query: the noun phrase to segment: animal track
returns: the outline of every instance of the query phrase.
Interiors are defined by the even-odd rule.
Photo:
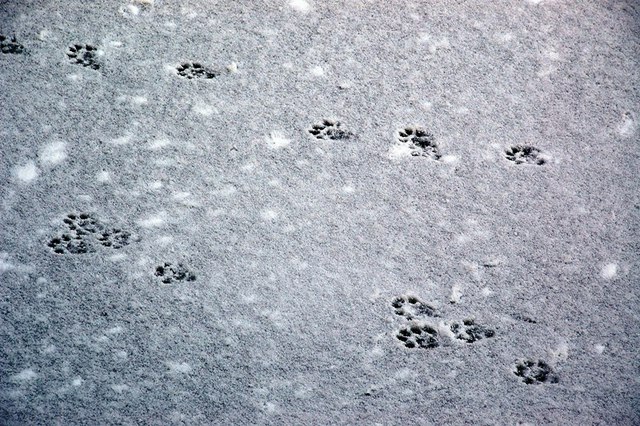
[[[155,272],[155,276],[160,277],[163,284],[170,284],[176,281],[195,281],[196,277],[193,273],[188,270],[183,264],[179,263],[176,266],[170,263],[166,262],[163,265],[157,266]]]
[[[441,156],[433,134],[420,127],[407,127],[398,131],[398,142],[402,144],[408,144],[411,151],[411,156],[423,156],[438,160]]]
[[[84,67],[89,67],[92,69],[97,70],[100,68],[100,64],[97,61],[97,48],[91,45],[87,44],[74,44],[68,47],[67,53],[66,53],[71,63],[82,65]]]
[[[78,235],[63,234],[59,237],[52,238],[47,245],[52,249],[54,253],[62,255],[65,254],[82,254],[91,253],[96,250]]]
[[[22,54],[24,50],[24,46],[18,42],[15,36],[11,37],[6,36],[0,34],[0,51],[4,54]]]
[[[331,120],[325,119],[321,123],[313,125],[311,129],[308,130],[309,133],[319,140],[340,140],[347,139],[353,136],[353,133],[341,129],[342,124],[338,121]]]
[[[104,246],[115,249],[119,249],[129,244],[133,238],[132,234],[128,231],[117,229],[108,229],[100,220],[90,213],[70,213],[63,220],[64,224],[68,227],[69,231],[51,239],[47,245],[57,254],[82,254],[95,252],[95,246],[96,242]]]
[[[131,233],[127,231],[118,229],[110,229],[102,232],[97,238],[97,239],[103,246],[108,247],[115,249],[119,249],[130,244]]]
[[[514,162],[517,164],[527,164],[542,165],[546,163],[546,159],[542,158],[540,150],[531,146],[517,145],[505,150],[506,158],[510,161]]]
[[[400,328],[396,335],[397,339],[403,342],[404,346],[408,348],[417,348],[430,349],[438,347],[440,345],[438,337],[438,333],[436,329],[430,325],[414,322],[409,325]]]
[[[454,333],[454,337],[457,339],[466,341],[468,343],[472,343],[485,338],[490,338],[495,335],[495,331],[480,325],[477,325],[473,319],[465,319],[462,323],[456,322],[450,325],[450,330]]]
[[[514,373],[516,376],[521,377],[526,384],[541,384],[546,382],[551,383],[556,383],[560,380],[552,367],[542,360],[534,361],[530,359],[523,360],[516,361]]]
[[[435,309],[435,308],[423,302],[414,296],[401,296],[395,298],[392,302],[392,306],[395,310],[395,313],[400,316],[403,316],[409,320],[425,316],[430,317],[439,317]]]
[[[180,77],[190,79],[199,78],[212,79],[220,75],[220,73],[211,69],[207,68],[202,65],[198,63],[185,62],[180,65],[176,67],[177,73]]]

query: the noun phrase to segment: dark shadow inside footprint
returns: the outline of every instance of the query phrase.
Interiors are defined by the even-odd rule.
[[[342,140],[347,139],[353,136],[352,133],[342,129],[342,123],[338,121],[330,120],[326,119],[319,123],[315,124],[307,131],[318,140]]]
[[[417,347],[425,349],[430,349],[438,347],[440,345],[437,330],[429,325],[414,323],[407,326],[400,328],[395,337],[408,348],[415,348]]]
[[[4,35],[0,35],[0,51],[4,54],[22,54],[24,51],[24,46],[18,42],[15,36],[9,37]]]

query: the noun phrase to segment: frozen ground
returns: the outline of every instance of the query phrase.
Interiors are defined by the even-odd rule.
[[[640,5],[634,1],[336,1],[24,1],[1,1],[0,110],[0,416],[3,424],[581,424],[640,424],[638,256],[640,251],[639,124]]]

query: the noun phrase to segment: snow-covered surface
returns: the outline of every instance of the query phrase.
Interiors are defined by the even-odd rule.
[[[320,0],[217,1],[124,0],[83,2],[25,1],[1,3],[0,112],[0,414],[1,424],[640,424],[638,266],[640,246],[638,31],[640,8],[635,1],[506,0],[497,2]]]

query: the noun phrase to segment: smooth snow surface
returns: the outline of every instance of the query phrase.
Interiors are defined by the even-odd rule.
[[[450,425],[639,425],[640,272],[639,95],[640,7],[637,1],[500,0],[496,1],[271,0],[259,1],[150,0],[44,1],[0,1],[0,425],[149,425]]]

